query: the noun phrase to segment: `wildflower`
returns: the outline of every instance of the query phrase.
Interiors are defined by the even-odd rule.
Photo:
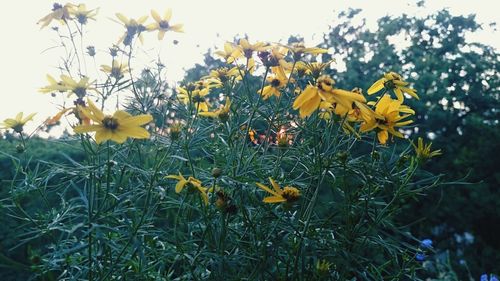
[[[392,99],[389,95],[384,95],[378,102],[376,105],[375,112],[384,118],[382,119],[379,117],[366,121],[362,124],[360,129],[363,133],[377,128],[379,129],[377,135],[378,139],[381,144],[385,144],[388,139],[389,133],[397,137],[403,138],[403,136],[400,132],[396,131],[395,128],[407,125],[412,123],[412,120],[400,121],[415,113],[412,109],[407,106],[401,104],[401,101]],[[400,113],[407,113],[401,116]]]
[[[233,63],[235,60],[242,56],[242,53],[240,48],[236,47],[233,43],[227,42],[224,45],[224,50],[215,51],[215,54],[221,57],[229,64]]]
[[[96,51],[94,46],[87,46],[87,54],[92,57],[94,57],[96,55]]]
[[[61,92],[65,92],[67,89],[63,82],[55,80],[51,75],[47,74],[46,77],[49,83],[50,84],[46,86],[39,89],[39,92],[44,93]]]
[[[281,66],[284,70],[291,71],[292,67],[292,64],[286,61],[285,58],[288,52],[288,50],[282,47],[278,46],[273,46],[270,50],[266,51],[262,51],[259,53],[259,57],[264,65],[264,66],[268,67]]]
[[[209,111],[209,103],[204,97],[209,94],[209,90],[211,86],[209,80],[203,80],[195,83],[190,83],[185,87],[179,87],[178,90],[179,92],[177,96],[184,104],[188,105],[192,104],[196,108],[198,112],[202,111],[207,112]]]
[[[179,175],[170,175],[166,176],[166,178],[178,180],[178,182],[175,187],[175,192],[180,193],[187,185],[190,189],[190,191],[197,191],[199,192],[202,199],[206,206],[208,203],[208,197],[207,192],[208,188],[202,187],[201,181],[191,176],[186,179],[179,171]]]
[[[169,130],[170,138],[175,141],[175,140],[179,139],[180,136],[182,132],[182,124],[178,122],[175,123],[169,127]]]
[[[105,65],[101,65],[101,71],[102,71],[108,74],[112,77],[118,80],[122,78],[123,78],[124,74],[129,71],[128,67],[126,65],[122,64],[116,60],[112,60],[112,66]]]
[[[240,47],[242,51],[244,56],[248,59],[252,58],[254,52],[258,52],[263,51],[269,49],[269,45],[263,42],[257,42],[254,44],[250,44],[248,40],[243,38],[239,40],[239,47]]]
[[[23,130],[24,125],[29,121],[31,121],[36,114],[36,113],[29,114],[29,115],[23,118],[23,112],[19,112],[15,117],[16,118],[8,118],[3,121],[0,125],[3,125],[2,129],[13,129],[16,133],[21,133]]]
[[[137,35],[142,45],[143,39],[142,33],[148,29],[144,26],[144,22],[147,20],[148,16],[143,16],[136,20],[134,19],[130,19],[123,15],[124,14],[117,13],[116,16],[124,26],[126,29],[126,31],[118,41],[117,45],[118,44],[123,42],[126,46],[131,44],[133,39],[135,35]]]
[[[93,82],[89,82],[89,77],[85,77],[81,78],[77,83],[72,77],[65,75],[61,75],[62,83],[64,86],[66,91],[68,91],[70,96],[73,93],[77,95],[78,98],[83,98],[86,94],[87,90],[96,90],[96,89],[90,86]]]
[[[323,276],[327,275],[330,271],[331,263],[330,263],[326,260],[318,260],[316,264],[316,270],[318,274],[318,275]]]
[[[274,73],[265,79],[271,84],[266,86],[262,89],[257,92],[262,94],[264,100],[267,100],[269,97],[274,96],[278,97],[281,95],[280,90],[286,86],[288,81],[288,77],[286,75],[284,71],[281,67],[272,67],[271,70]]]
[[[69,107],[71,108],[64,108],[60,111],[53,117],[46,120],[45,123],[47,125],[54,125],[58,123],[64,114],[73,109],[73,108]]]
[[[149,31],[153,31],[158,30],[158,40],[163,40],[164,36],[167,31],[182,32],[183,32],[183,24],[176,24],[174,25],[170,24],[170,20],[172,15],[172,10],[168,8],[164,15],[162,19],[159,14],[154,10],[151,10],[151,14],[153,18],[155,21],[155,23],[148,25],[147,28]]]
[[[230,69],[226,67],[220,67],[220,68],[213,70],[211,70],[209,75],[205,77],[203,77],[208,79],[213,83],[215,87],[222,87],[222,86],[235,80],[240,80],[242,79],[240,75],[240,73],[237,67],[230,68]]]
[[[224,106],[221,108],[215,111],[211,112],[200,112],[199,115],[202,116],[207,117],[216,118],[220,119],[221,122],[226,122],[228,119],[230,110],[231,102],[229,98],[230,97],[226,97],[226,101]]]
[[[480,281],[499,281],[499,280],[495,275],[491,274],[490,273],[490,278],[488,278],[488,274],[482,274],[480,278]]]
[[[300,197],[300,192],[297,188],[293,187],[287,186],[282,189],[280,187],[272,178],[268,178],[273,188],[272,189],[260,183],[256,183],[257,186],[267,192],[274,196],[265,197],[262,202],[269,203],[293,203],[297,201]]]
[[[79,133],[96,132],[95,137],[96,143],[99,144],[107,140],[111,140],[118,143],[124,143],[128,137],[139,139],[149,138],[150,135],[148,131],[140,126],[148,123],[153,120],[152,116],[148,114],[144,114],[133,116],[126,112],[121,110],[117,111],[112,115],[105,115],[102,111],[98,109],[92,101],[88,100],[88,107],[80,107],[82,114],[86,117],[92,120],[95,124],[87,125],[79,125],[73,128],[75,133]]]
[[[40,19],[37,23],[42,25],[41,28],[43,28],[49,25],[52,21],[53,20],[57,20],[61,22],[63,25],[69,18],[70,20],[70,10],[76,5],[69,3],[68,3],[63,6],[62,5],[58,3],[54,3],[53,5],[52,12]]]
[[[419,99],[415,89],[407,88],[408,82],[404,81],[400,75],[394,72],[388,72],[380,79],[375,82],[368,90],[368,95],[371,95],[383,89],[384,88],[388,91],[394,91],[397,98],[400,102],[404,102],[404,97],[403,93],[406,93],[418,99]]]
[[[440,149],[438,150],[431,151],[431,148],[432,142],[428,144],[424,144],[423,139],[424,138],[420,137],[418,139],[418,143],[416,146],[412,141],[411,143],[415,150],[416,156],[419,161],[424,161],[433,157],[438,156],[442,154]]]
[[[427,249],[431,249],[432,247],[433,241],[430,239],[425,239],[421,241],[420,246],[422,248]]]
[[[421,262],[424,261],[425,261],[426,257],[424,253],[417,253],[415,257],[416,260]]]
[[[331,107],[338,104],[350,109],[351,109],[354,101],[362,102],[366,102],[366,99],[361,95],[345,90],[333,88],[335,81],[328,76],[324,75],[319,77],[315,85],[308,85],[300,95],[295,100],[293,104],[294,109],[299,109],[300,117],[305,118],[309,116],[320,107],[321,102],[327,102],[322,105],[323,108]]]
[[[316,47],[310,47],[306,48],[303,42],[296,42],[294,43],[293,43],[289,46],[282,46],[285,48],[289,50],[292,54],[292,56],[295,61],[299,61],[305,53],[306,54],[311,54],[316,55],[324,53],[328,52],[326,51],[328,50]]]
[[[297,62],[296,67],[296,68],[298,72],[302,72],[305,74],[311,74],[314,79],[318,79],[325,69],[330,66],[333,61],[334,60],[330,60],[330,61],[322,63],[318,62],[314,62],[310,63],[306,62]]]
[[[87,23],[89,18],[90,19],[95,20],[95,16],[97,15],[98,9],[88,10],[86,9],[86,5],[84,4],[79,4],[77,7],[73,6],[69,11],[71,15],[72,15],[77,19],[79,23],[83,25]]]
[[[277,132],[276,137],[276,143],[278,146],[283,148],[288,146],[292,141],[293,136],[289,134],[286,133],[286,129],[284,126]]]
[[[232,198],[225,192],[222,190],[218,190],[215,194],[217,198],[215,202],[215,204],[216,208],[226,213],[233,214],[237,213],[237,207],[233,202]]]

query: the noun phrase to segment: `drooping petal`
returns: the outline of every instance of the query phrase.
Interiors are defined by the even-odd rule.
[[[313,98],[301,105],[299,113],[301,118],[305,118],[311,115],[314,111],[318,109],[319,105],[320,105],[321,99],[319,95],[315,95],[317,96],[313,96]]]
[[[151,15],[156,22],[158,22],[158,23],[162,21],[161,17],[155,10],[151,10]]]
[[[264,203],[278,203],[284,202],[288,201],[284,198],[280,196],[271,196],[269,197],[265,197],[263,200]]]
[[[97,144],[99,144],[107,140],[111,139],[112,133],[110,130],[106,129],[101,127],[100,129],[96,131],[95,139]]]
[[[313,86],[309,85],[304,90],[295,100],[293,104],[293,109],[295,109],[295,110],[299,108],[306,102],[313,98],[316,95],[318,90]]]
[[[381,144],[386,144],[386,143],[388,139],[388,132],[385,130],[383,130],[377,133],[377,135],[378,139]]]
[[[383,89],[384,87],[384,82],[387,81],[383,78],[378,80],[367,90],[368,95],[371,95]]]

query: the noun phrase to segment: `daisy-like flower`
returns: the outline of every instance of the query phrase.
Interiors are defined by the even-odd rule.
[[[282,46],[285,48],[289,50],[292,54],[293,59],[296,61],[300,61],[304,54],[309,54],[316,55],[324,53],[327,53],[328,50],[322,48],[314,47],[308,47],[306,48],[304,43],[302,42],[295,42],[288,46]]]
[[[267,77],[266,81],[271,84],[265,86],[262,90],[258,90],[258,94],[262,94],[264,100],[266,100],[272,96],[274,96],[278,97],[281,95],[280,90],[284,88],[288,82],[288,78],[282,68],[278,66],[279,67],[271,67],[271,70],[273,74],[268,77]]]
[[[183,189],[187,186],[191,192],[194,191],[198,191],[205,205],[208,205],[208,197],[207,192],[208,188],[202,186],[202,184],[200,180],[190,176],[187,180],[179,171],[179,175],[169,175],[165,178],[178,180],[178,182],[175,187],[175,192],[178,193],[182,192]]]
[[[86,5],[84,4],[79,4],[77,7],[73,6],[69,11],[71,15],[75,17],[79,23],[83,25],[87,23],[89,19],[93,20],[97,20],[95,18],[98,12],[98,9],[87,10]]]
[[[71,12],[70,14],[71,9],[75,7],[75,5],[70,3],[68,3],[63,6],[62,5],[58,3],[54,3],[53,6],[51,13],[50,13],[42,18],[37,22],[37,24],[41,24],[41,28],[43,28],[47,26],[54,20],[61,22],[61,24],[65,24],[67,20],[71,19]]]
[[[281,66],[284,70],[289,71],[291,71],[292,67],[292,64],[286,61],[285,58],[288,52],[289,51],[285,48],[280,46],[275,46],[270,49],[265,51],[263,51],[259,52],[259,57],[261,60],[264,66],[269,67],[277,66]]]
[[[65,75],[61,75],[60,77],[64,86],[66,91],[70,93],[68,94],[70,95],[74,93],[79,98],[84,98],[88,90],[92,90],[96,91],[96,88],[90,86],[94,82],[89,82],[89,77],[85,77],[81,78],[77,83],[72,77]]]
[[[142,33],[148,29],[144,24],[148,18],[148,16],[143,16],[136,20],[127,18],[127,17],[120,13],[117,13],[116,16],[124,26],[126,30],[123,36],[118,40],[117,45],[123,42],[127,46],[131,44],[133,39],[136,34],[143,45],[143,38]]]
[[[63,81],[58,81],[53,77],[51,75],[47,74],[46,77],[49,83],[50,84],[39,89],[39,92],[44,93],[63,92],[64,92],[68,89],[67,88],[64,84]]]
[[[403,138],[403,134],[395,130],[395,128],[404,126],[412,123],[414,121],[412,120],[401,121],[404,119],[416,113],[412,109],[404,105],[398,100],[394,100],[388,95],[384,95],[378,102],[375,108],[375,112],[379,115],[383,117],[383,119],[377,117],[373,119],[366,121],[361,125],[360,130],[362,132],[366,132],[375,129],[379,129],[377,135],[378,139],[381,144],[386,144],[388,139],[389,133],[397,137]],[[404,115],[400,115],[400,113],[405,113]]]
[[[431,151],[431,147],[432,143],[425,144],[422,137],[420,137],[419,136],[417,145],[415,145],[412,141],[411,143],[415,150],[416,156],[418,160],[422,162],[427,160],[433,157],[438,156],[442,154],[440,149],[438,150]]]
[[[200,113],[201,111],[208,112],[209,108],[210,105],[206,99],[205,96],[209,94],[209,90],[211,86],[210,81],[206,80],[202,80],[195,83],[190,83],[185,87],[179,87],[177,96],[180,101],[187,105],[192,104]]]
[[[225,122],[229,119],[229,115],[231,103],[229,97],[226,97],[226,101],[224,106],[215,111],[211,112],[200,112],[199,115],[201,116],[214,118],[218,118],[221,122]]]
[[[217,55],[225,60],[227,64],[232,64],[235,60],[239,58],[243,55],[241,49],[234,44],[227,41],[224,45],[224,50],[220,50],[213,52]]]
[[[300,95],[295,100],[293,104],[293,109],[299,109],[300,117],[305,118],[309,116],[320,107],[321,102],[327,102],[322,106],[327,107],[334,107],[338,105],[344,106],[345,108],[352,109],[352,105],[355,100],[362,103],[366,102],[366,99],[361,95],[345,90],[333,88],[334,80],[328,76],[324,75],[319,77],[315,85],[308,85]]]
[[[129,71],[128,67],[124,64],[122,64],[116,60],[112,60],[112,66],[105,65],[101,65],[101,70],[117,80],[123,78],[124,74],[128,72]]]
[[[291,204],[299,200],[301,195],[299,190],[295,187],[285,186],[282,190],[280,187],[272,178],[268,178],[273,188],[274,189],[270,189],[270,188],[260,183],[256,183],[257,186],[268,193],[272,194],[272,196],[265,197],[262,202],[269,203],[287,203]]]
[[[242,51],[244,56],[249,59],[252,58],[254,52],[258,52],[265,51],[271,47],[267,44],[263,42],[257,42],[254,44],[250,44],[248,40],[243,38],[239,40],[239,47],[240,47]]]
[[[368,95],[371,95],[378,92],[384,88],[388,91],[392,90],[395,94],[398,100],[402,102],[404,101],[404,92],[415,98],[419,99],[418,95],[416,94],[417,90],[406,87],[409,83],[403,80],[403,78],[398,74],[394,72],[385,73],[383,77],[375,82],[367,91]]]
[[[172,11],[171,9],[167,9],[163,16],[163,18],[159,15],[157,11],[153,10],[151,10],[151,15],[155,21],[155,23],[153,23],[147,26],[148,31],[153,31],[158,30],[158,40],[163,40],[164,36],[167,31],[181,32],[185,32],[183,30],[183,24],[178,24],[172,25],[170,22],[172,15]]]
[[[222,86],[235,80],[240,80],[242,79],[239,71],[237,67],[230,68],[230,69],[226,67],[220,67],[220,68],[213,70],[211,70],[209,75],[202,78],[207,79],[209,79],[212,83],[214,87],[222,87]]]
[[[29,115],[23,118],[23,112],[19,112],[14,118],[8,118],[3,121],[3,123],[0,123],[1,126],[2,124],[2,129],[13,129],[16,133],[21,133],[23,130],[24,125],[29,121],[31,121],[36,114],[36,113],[29,114]]]
[[[119,143],[125,142],[127,138],[143,139],[151,137],[150,136],[149,132],[141,126],[150,122],[153,120],[152,116],[148,114],[143,114],[134,116],[124,111],[119,110],[112,115],[105,115],[102,111],[98,109],[92,101],[88,99],[88,107],[80,107],[82,114],[93,121],[93,124],[89,125],[79,125],[74,127],[74,132],[79,133],[96,132],[95,137],[96,143],[99,144],[105,141],[110,140]]]
[[[333,61],[334,60],[332,60],[323,63],[319,62],[311,62],[313,63],[299,61],[296,65],[296,69],[299,75],[302,73],[305,74],[311,75],[314,79],[318,79],[325,69],[329,67]]]

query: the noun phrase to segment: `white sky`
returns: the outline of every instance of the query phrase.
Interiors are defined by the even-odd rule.
[[[160,52],[161,61],[167,65],[168,80],[175,81],[182,78],[183,70],[202,60],[202,56],[208,48],[221,47],[224,41],[232,40],[234,36],[248,34],[251,42],[258,41],[284,42],[290,35],[302,35],[311,46],[321,42],[323,33],[328,31],[328,25],[335,25],[334,13],[349,8],[362,8],[370,28],[376,28],[376,19],[384,15],[417,14],[427,14],[445,7],[449,7],[452,14],[476,14],[479,22],[487,24],[499,20],[500,1],[490,0],[426,0],[426,9],[416,9],[415,1],[393,0],[353,0],[349,1],[319,0],[300,1],[290,0],[211,0],[173,0],[165,1],[143,0],[110,0],[106,1],[89,0],[71,3],[85,3],[88,9],[100,7],[96,22],[92,22],[87,26],[88,36],[84,45],[95,45],[98,52],[97,65],[110,64],[110,59],[106,52],[123,32],[123,27],[114,21],[116,12],[120,12],[128,17],[137,18],[143,15],[150,15],[150,10],[155,9],[162,14],[168,6],[173,9],[172,23],[184,23],[185,34],[167,33],[164,41],[158,41],[155,34],[146,34],[142,60],[147,61],[155,60]],[[0,121],[13,116],[20,111],[27,113],[38,112],[34,124],[39,124],[57,111],[51,96],[38,93],[38,88],[46,85],[45,75],[49,73],[57,78],[59,72],[55,69],[64,53],[59,47],[42,52],[57,44],[56,34],[47,28],[41,30],[35,23],[49,12],[54,1],[42,0],[9,1],[9,5],[0,11],[0,26],[2,38],[0,54],[0,79],[1,84]],[[500,38],[499,33],[488,30],[475,35],[472,40],[490,44],[500,50]],[[171,44],[173,39],[180,40],[178,45]]]

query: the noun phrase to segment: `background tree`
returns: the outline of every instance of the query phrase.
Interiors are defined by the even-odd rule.
[[[452,184],[436,189],[428,195],[424,201],[409,202],[400,220],[412,223],[413,233],[417,236],[428,236],[438,242],[436,250],[449,249],[455,263],[466,261],[474,277],[483,272],[500,272],[500,241],[496,237],[500,230],[500,202],[498,192],[500,184],[499,161],[497,156],[500,152],[499,109],[499,94],[500,84],[498,51],[488,45],[466,42],[467,35],[486,27],[478,23],[473,15],[465,16],[455,16],[444,10],[422,18],[405,15],[397,17],[383,17],[378,22],[378,30],[367,30],[363,18],[360,25],[354,25],[360,17],[360,9],[341,12],[324,39],[324,45],[343,58],[347,71],[340,71],[335,68],[331,70],[333,76],[347,85],[358,85],[366,90],[373,81],[367,81],[364,77],[371,77],[376,73],[380,75],[389,71],[396,71],[413,83],[413,88],[418,90],[421,101],[410,103],[419,114],[413,131],[409,132],[412,139],[427,131],[426,137],[434,142],[433,147],[442,149],[445,154],[428,165],[430,169],[438,173],[445,171],[445,177],[450,180],[463,179],[471,184],[464,185]],[[463,277],[466,273],[466,266],[455,266]],[[414,222],[425,213],[426,220]],[[324,55],[324,60],[330,59],[331,55]]]

